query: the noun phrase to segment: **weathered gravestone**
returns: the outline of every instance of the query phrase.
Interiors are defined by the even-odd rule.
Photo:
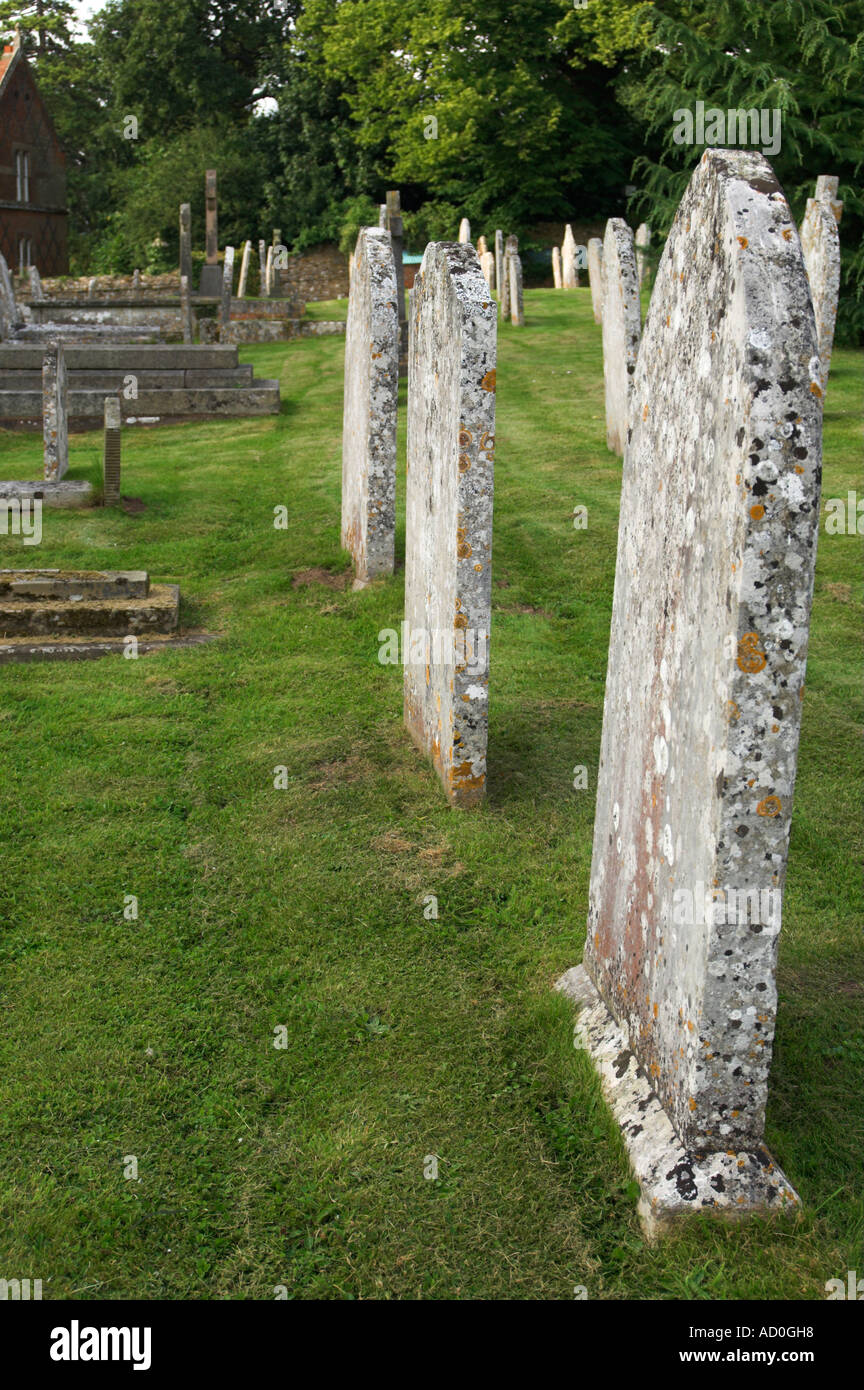
[[[563,288],[569,289],[578,287],[577,256],[577,246],[571,225],[567,224],[561,252]]]
[[[584,961],[558,984],[583,1003],[576,1034],[594,1058],[641,1188],[640,1214],[650,1234],[685,1212],[716,1211],[731,1215],[795,1206],[797,1197],[762,1145],[764,1116],[776,1007],[775,970],[797,756],[819,510],[821,419],[814,324],[798,237],[782,191],[764,157],[748,151],[707,150],[692,177],[660,262],[636,375],[632,429],[625,456]]]
[[[400,345],[399,364],[400,376],[406,376],[408,368],[408,325],[405,299],[403,221],[401,211],[401,197],[398,190],[387,191],[385,208],[387,228],[390,234],[393,251],[397,286],[397,296],[400,332]]]
[[[8,266],[4,256],[0,252],[0,338],[5,340],[13,336],[18,325],[19,317],[12,281]]]
[[[503,292],[504,274],[504,238],[503,233],[500,229],[495,231],[495,256],[496,262],[495,281],[499,300]]]
[[[463,217],[460,224],[458,241],[462,244],[467,244],[471,242],[471,228],[469,218]]]
[[[46,345],[43,357],[42,375],[43,407],[44,480],[58,482],[64,478],[68,468],[68,398],[67,375],[63,343],[53,342]]]
[[[205,176],[205,250],[206,262],[202,270],[199,286],[199,295],[210,298],[219,298],[221,293],[222,273],[218,264],[218,222],[217,199],[217,174],[215,170],[207,170]]]
[[[191,232],[191,206],[188,202],[180,205],[179,212],[179,273],[181,277],[186,276],[190,284],[192,279]]]
[[[817,176],[815,192],[815,198],[829,203],[838,225],[842,219],[843,202],[838,199],[839,181],[837,176],[823,176]]]
[[[821,369],[820,380],[823,396],[826,390],[832,353],[840,286],[841,253],[837,221],[829,201],[816,198],[807,200],[806,213],[800,229],[801,246],[813,304]]]
[[[647,259],[644,253],[651,245],[651,228],[643,222],[637,229],[635,236],[637,275],[640,288],[643,284],[648,266]]]
[[[399,330],[396,270],[390,236],[385,229],[369,227],[361,229],[355,249],[346,334],[343,430],[341,543],[352,555],[359,582],[394,572],[394,556]]]
[[[495,271],[496,267],[495,256],[493,252],[487,251],[480,257],[481,268],[491,295],[495,293]]]
[[[560,250],[556,245],[552,250],[552,263],[554,287],[560,290],[563,286],[561,256]]]
[[[274,278],[273,266],[274,250],[273,244],[267,247],[265,266],[265,272],[264,287],[262,292],[264,297],[271,297]]]
[[[231,303],[232,297],[234,260],[235,251],[231,245],[225,248],[220,303],[220,341],[229,341],[230,337]]]
[[[259,267],[259,297],[264,297],[266,292],[266,249],[264,239],[259,239],[258,245]]]
[[[45,297],[40,275],[38,269],[34,264],[28,267],[28,273],[31,299],[38,301],[44,301]]]
[[[486,771],[496,368],[496,312],[471,245],[433,243],[428,246],[413,290],[409,362],[405,614],[403,646],[405,723],[421,750],[433,761],[451,803],[463,807],[478,803],[485,793]]]
[[[247,240],[244,245],[242,256],[237,298],[241,299],[245,298],[247,294],[247,289],[248,277],[251,255],[251,241]]]
[[[184,274],[180,279],[180,300],[182,335],[184,344],[191,344],[194,339],[190,292],[190,281]]]
[[[589,238],[587,250],[589,282],[591,293],[594,321],[598,324],[602,324],[602,305],[603,301],[602,280],[603,246],[602,238]]]
[[[510,284],[510,309],[512,323],[516,326],[524,326],[523,273],[521,259],[518,250],[518,239],[513,238],[517,245],[508,252]]]
[[[120,501],[121,464],[121,415],[120,402],[117,396],[105,397],[104,406],[103,477],[103,496],[105,505],[113,505]]]
[[[481,235],[477,240],[476,251],[482,267],[482,257],[487,253],[488,249],[487,242],[485,236]]]
[[[603,245],[602,268],[602,316],[607,446],[615,453],[623,455],[627,434],[630,397],[639,350],[641,319],[638,281],[632,231],[621,218],[608,220]]]
[[[140,269],[136,268],[133,273],[132,291],[133,295],[138,296],[141,292],[142,286]]]

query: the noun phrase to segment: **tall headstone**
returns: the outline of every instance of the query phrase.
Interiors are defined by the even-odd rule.
[[[578,287],[577,250],[577,246],[571,225],[567,223],[561,251],[563,288],[570,289]]]
[[[233,282],[234,259],[235,251],[231,245],[225,248],[220,305],[220,341],[230,341],[231,306]]]
[[[103,495],[105,505],[113,505],[120,501],[121,466],[121,412],[119,396],[109,396],[104,399],[103,483]]]
[[[827,176],[823,175],[817,177],[815,192],[815,197],[830,204],[836,220],[839,225],[842,216],[843,202],[838,199],[839,181],[838,176]]]
[[[30,265],[28,270],[31,299],[38,301],[44,301],[45,296],[39,272],[35,265]]]
[[[0,252],[0,338],[5,340],[12,337],[18,324],[18,311],[11,277],[5,257]]]
[[[451,803],[464,808],[478,803],[485,793],[486,769],[495,415],[497,316],[472,246],[453,243],[429,244],[413,290],[409,370],[404,667],[405,723],[419,747],[433,761]]]
[[[829,201],[815,198],[808,200],[805,215],[800,231],[801,246],[810,289],[815,318],[820,366],[820,380],[823,396],[826,390],[833,346],[840,286],[841,255],[837,221]]]
[[[181,277],[185,275],[191,286],[192,278],[191,225],[191,205],[187,203],[182,203],[179,209],[179,273]]]
[[[559,289],[563,288],[562,272],[561,253],[557,244],[552,250],[552,264],[554,288]]]
[[[133,273],[132,291],[133,295],[139,296],[142,289],[140,269],[136,268]]]
[[[379,228],[386,229],[387,227],[387,206],[386,202],[379,205]]]
[[[481,235],[477,240],[476,251],[482,266],[482,257],[487,253],[488,249],[487,242],[485,236]]]
[[[781,188],[765,158],[755,152],[709,149],[693,173],[660,261],[637,369],[632,431],[625,455],[584,961],[559,984],[585,1004],[576,1026],[601,1075],[641,1188],[640,1215],[651,1234],[683,1213],[769,1211],[796,1205],[796,1195],[763,1147],[764,1115],[776,1009],[775,972],[795,776],[819,515],[821,419],[814,324],[798,237]]]
[[[647,259],[644,253],[651,245],[651,229],[647,224],[643,223],[636,229],[635,240],[637,271],[637,275],[640,287],[643,285],[648,267]]]
[[[274,249],[272,243],[267,249],[266,255],[264,288],[263,293],[265,297],[270,297],[272,293],[273,279],[273,265]]]
[[[491,295],[495,293],[495,275],[496,263],[494,253],[487,250],[480,258],[481,268]]]
[[[496,285],[499,299],[503,292],[504,278],[504,238],[502,230],[498,229],[495,233]]]
[[[44,477],[46,481],[59,482],[66,474],[68,467],[68,395],[66,361],[62,343],[54,341],[45,345],[42,365]]]
[[[408,327],[405,300],[403,222],[401,211],[401,198],[397,189],[386,193],[386,206],[387,227],[390,234],[393,250],[397,287],[397,292],[400,332],[400,376],[407,376],[408,364]]]
[[[508,235],[504,247],[502,271],[502,277],[499,288],[499,305],[501,318],[506,321],[511,315],[511,281],[509,260],[514,243],[518,251],[518,238]]]
[[[462,244],[471,244],[471,228],[469,218],[463,217],[460,224],[458,241]]]
[[[194,339],[190,292],[190,281],[185,275],[180,278],[180,293],[181,325],[184,344],[192,344]]]
[[[237,298],[244,299],[247,293],[247,288],[249,268],[251,255],[251,241],[247,240],[244,245],[241,262],[241,265]]]
[[[523,279],[522,262],[517,248],[509,252],[510,296],[510,309],[512,323],[516,326],[524,326]]]
[[[220,298],[222,274],[218,262],[217,174],[215,170],[207,170],[205,178],[205,202],[206,206],[205,243],[206,262],[202,270],[199,285],[199,295],[209,298]]]
[[[258,245],[259,265],[259,297],[264,297],[266,294],[266,249],[264,239],[259,239]]]
[[[603,347],[607,443],[610,450],[622,456],[627,435],[630,398],[639,350],[641,331],[640,300],[632,231],[622,219],[612,218],[607,223],[602,256],[603,276]]]
[[[341,543],[353,556],[357,580],[361,582],[393,572],[394,558],[399,331],[396,271],[391,239],[385,228],[361,228],[355,250],[346,333],[343,435]]]
[[[587,248],[588,270],[594,320],[598,325],[602,323],[603,290],[602,285],[603,240],[596,237],[589,239]]]

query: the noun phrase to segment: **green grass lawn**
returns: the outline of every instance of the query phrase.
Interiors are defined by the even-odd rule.
[[[243,349],[258,375],[281,379],[280,416],[124,432],[123,493],[144,499],[146,511],[45,512],[41,549],[0,537],[1,565],[147,569],[154,580],[180,582],[184,624],[220,634],[215,644],[140,658],[0,668],[0,811],[3,825],[0,1277],[41,1278],[46,1299],[270,1299],[281,1284],[292,1298],[569,1299],[580,1284],[592,1299],[823,1299],[826,1280],[864,1269],[861,1166],[864,1057],[860,795],[860,540],[821,534],[779,972],[779,1011],[766,1140],[806,1205],[802,1217],[730,1227],[699,1217],[654,1248],[643,1243],[622,1146],[585,1056],[572,1047],[572,1011],[551,984],[582,955],[622,465],[606,448],[600,336],[586,291],[526,294],[527,327],[500,330],[488,800],[479,812],[455,813],[402,727],[401,669],[377,663],[379,629],[399,626],[403,603],[404,505],[399,518],[396,577],[355,594],[339,544],[343,338],[320,338]],[[836,350],[826,403],[824,497],[859,489],[861,354]],[[36,435],[0,434],[0,475],[38,477],[42,444]],[[73,435],[70,476],[99,480],[101,437]],[[574,765],[589,766],[589,790],[573,791]],[[588,505],[588,530],[573,530],[575,505]],[[274,507],[285,504],[290,529],[274,529]],[[138,920],[123,917],[127,894],[138,897]],[[423,916],[426,895],[438,897],[438,920]],[[274,789],[277,766],[288,767],[288,789]]]

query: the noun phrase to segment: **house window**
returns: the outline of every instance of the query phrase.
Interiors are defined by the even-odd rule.
[[[17,201],[23,203],[29,202],[30,192],[30,157],[29,152],[20,151],[16,152],[16,169]]]

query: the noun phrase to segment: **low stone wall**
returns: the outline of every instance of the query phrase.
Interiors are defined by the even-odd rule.
[[[335,244],[321,244],[305,252],[289,256],[287,268],[277,271],[277,292],[279,297],[303,301],[317,301],[347,297],[349,288],[348,261]]]

